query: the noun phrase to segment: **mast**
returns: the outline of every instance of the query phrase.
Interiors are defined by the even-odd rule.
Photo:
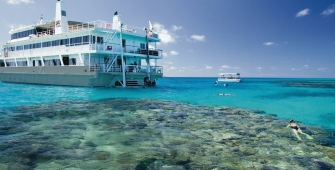
[[[122,27],[123,25],[118,15],[118,14],[117,10],[114,14],[113,19],[113,29],[121,31],[120,32],[120,46],[121,52],[122,66],[123,82],[122,86],[125,87],[126,87],[126,82],[125,67],[123,51],[122,34]]]
[[[62,11],[61,0],[57,0],[56,5],[55,23],[55,34],[60,34],[68,32],[68,21],[66,16],[66,12],[67,11],[63,10]]]

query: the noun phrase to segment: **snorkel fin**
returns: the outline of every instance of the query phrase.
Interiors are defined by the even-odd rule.
[[[311,140],[314,139],[312,136],[306,134],[307,139]]]

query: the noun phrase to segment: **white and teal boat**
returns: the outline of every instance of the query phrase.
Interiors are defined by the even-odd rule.
[[[219,76],[217,81],[220,82],[240,82],[243,80],[240,77],[240,73],[219,73]]]
[[[42,17],[38,24],[16,28],[9,31],[11,37],[9,41],[2,45],[0,59],[0,81],[7,82],[58,85],[99,87],[128,86],[156,86],[156,80],[163,77],[163,70],[162,66],[157,66],[157,60],[163,58],[162,51],[156,48],[156,43],[161,41],[157,33],[153,32],[152,26],[149,21],[149,28],[130,27],[121,22],[120,17],[116,11],[111,22],[101,20],[89,22],[68,21],[66,11],[62,9],[61,0],[57,0],[56,5],[56,13],[55,20],[50,22],[44,22]]]

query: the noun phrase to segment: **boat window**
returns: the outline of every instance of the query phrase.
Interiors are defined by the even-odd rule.
[[[61,42],[60,46],[61,45],[68,45],[69,43],[69,39],[62,39]]]
[[[60,42],[60,40],[56,40],[52,41],[52,46],[59,46]]]
[[[82,43],[82,37],[73,37],[75,38],[70,38],[70,44],[71,46],[76,45],[81,45]]]
[[[19,51],[19,50],[23,50],[23,46],[22,45],[20,46],[16,46],[16,50]]]
[[[145,43],[140,43],[140,48],[142,49],[146,49],[146,47]]]
[[[8,51],[15,51],[15,47],[10,47],[9,46]]]
[[[91,36],[91,41],[94,45],[96,41],[96,37],[95,36]]]
[[[35,43],[34,46],[34,48],[41,48],[41,43]]]
[[[61,12],[62,16],[66,16],[66,11],[62,10]]]
[[[76,58],[71,58],[70,63],[70,65],[76,65]]]
[[[125,47],[126,45],[126,40],[124,39],[122,39],[122,47]]]
[[[60,66],[61,64],[61,63],[60,59],[50,59],[48,60],[44,60],[44,65],[47,66]]]
[[[89,36],[87,35],[88,36],[83,36],[83,44],[89,44]]]
[[[0,67],[5,67],[5,64],[3,60],[0,60]]]
[[[50,41],[48,42],[42,42],[42,47],[50,47],[51,43]]]
[[[17,66],[27,66],[27,61],[17,61]]]
[[[52,60],[44,60],[44,65],[47,66],[52,66]]]
[[[6,63],[7,67],[16,67],[16,65],[14,61],[10,62],[5,61],[7,62]]]
[[[101,37],[97,37],[97,43],[103,43],[103,38]]]
[[[82,43],[82,39],[84,38],[80,37],[77,37],[76,40],[76,45],[81,45]]]
[[[34,29],[30,29],[32,30],[21,31],[23,32],[14,33],[11,35],[11,39],[16,39],[20,38],[27,37],[32,34],[36,34],[36,30]]]
[[[24,49],[27,50],[25,49],[30,49],[30,44],[26,44],[28,45],[24,45]]]

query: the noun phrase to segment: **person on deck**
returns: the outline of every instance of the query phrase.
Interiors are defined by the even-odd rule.
[[[298,133],[306,135],[307,138],[309,139],[313,139],[313,137],[307,134],[302,132],[298,125],[295,123],[293,119],[292,118],[287,126],[287,128],[290,127],[292,128],[292,130],[296,136],[298,140],[302,140],[300,136],[299,137]]]

